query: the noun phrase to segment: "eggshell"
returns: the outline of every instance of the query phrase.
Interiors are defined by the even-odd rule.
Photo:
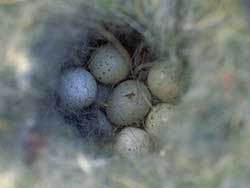
[[[176,107],[172,105],[163,103],[155,106],[148,115],[146,120],[145,129],[150,135],[156,139],[160,138],[159,137],[161,128],[163,128],[169,126],[170,118],[174,115],[176,111]]]
[[[157,63],[151,68],[149,72],[147,81],[149,88],[153,95],[160,99],[162,102],[169,103],[176,103],[176,102],[182,91],[182,81],[180,76],[181,66],[174,65],[170,63],[166,62],[162,63]]]
[[[135,159],[139,157],[148,154],[151,150],[152,152],[153,146],[152,141],[147,133],[143,130],[138,128],[128,127],[126,128],[125,128],[117,135],[115,144],[114,145],[114,149],[117,154],[124,158],[129,159]]]
[[[144,119],[144,118],[150,109],[151,95],[149,91],[146,86],[142,83],[137,81],[131,80],[122,83],[115,88],[108,102],[107,110],[107,114],[112,123],[113,123],[118,126],[129,125]]]
[[[91,72],[99,82],[106,84],[115,84],[121,81],[127,77],[129,72],[129,62],[121,55],[119,51],[112,46],[112,45],[108,44],[101,47],[96,50],[92,56],[90,61],[89,68]]]
[[[59,84],[58,93],[61,101],[64,107],[70,109],[77,109],[90,106],[94,101],[96,97],[97,87],[97,86],[96,82],[94,78],[89,72],[82,68],[74,68],[76,69],[72,69],[68,70],[62,74],[61,79]]]

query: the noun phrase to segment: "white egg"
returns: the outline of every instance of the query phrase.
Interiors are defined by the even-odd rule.
[[[137,81],[131,80],[122,83],[115,88],[108,102],[107,110],[107,114],[111,122],[118,126],[127,125],[137,122],[144,119],[150,108],[151,96],[150,92],[144,84]]]
[[[144,155],[149,154],[151,150],[152,152],[153,146],[153,144],[151,139],[149,135],[143,130],[138,128],[128,127],[126,128],[125,128],[117,135],[115,144],[114,145],[114,149],[117,154],[124,158],[132,160]]]
[[[62,76],[59,85],[58,93],[61,101],[63,105],[67,108],[72,109],[78,109],[89,106],[93,103],[96,97],[97,87],[97,86],[96,82],[94,78],[89,72],[82,68],[77,68],[73,69],[70,69],[65,72]]]
[[[147,117],[145,127],[145,129],[153,138],[158,140],[158,137],[159,139],[161,129],[165,127],[170,126],[169,123],[171,118],[171,116],[172,118],[176,111],[176,107],[172,105],[161,103],[163,104],[159,104],[153,108]]]
[[[171,103],[175,103],[182,91],[183,87],[182,88],[181,75],[181,66],[177,66],[167,62],[163,62],[165,63],[156,63],[150,70],[148,76],[148,80],[147,80],[149,88],[153,95],[159,98],[162,102]]]
[[[119,51],[112,46],[112,45],[108,44],[101,47],[96,50],[92,56],[90,61],[89,68],[91,72],[99,82],[106,84],[115,84],[121,81],[127,77],[129,73],[129,62],[121,55]]]

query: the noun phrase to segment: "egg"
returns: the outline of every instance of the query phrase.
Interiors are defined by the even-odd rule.
[[[98,83],[97,88],[97,94],[96,98],[95,103],[100,106],[104,106],[106,105],[109,98],[112,92],[112,87],[109,87],[109,86]]]
[[[150,90],[152,94],[158,98],[163,102],[168,103],[176,103],[176,102],[182,91],[181,73],[182,69],[181,66],[174,64],[166,62],[162,62],[164,63],[157,63],[150,69],[147,80],[148,85]]]
[[[92,56],[90,62],[89,67],[90,71],[95,77],[99,82],[106,84],[115,84],[121,81],[127,77],[129,73],[129,63],[121,54],[121,53],[110,44],[107,44],[97,49]]]
[[[59,84],[58,93],[61,102],[65,108],[70,109],[78,109],[90,106],[94,101],[96,97],[97,88],[97,84],[93,76],[87,71],[83,68],[73,68],[75,69],[70,69],[66,71],[62,74],[61,79]]]
[[[99,111],[95,112],[97,113],[92,113],[84,116],[83,118],[82,116],[82,121],[79,123],[77,125],[81,135],[85,140],[89,141],[93,141],[97,143],[100,143],[105,142],[111,140],[113,135],[113,131],[111,123],[108,120],[106,116],[103,112]]]
[[[130,127],[126,127],[128,128],[125,128],[117,135],[114,146],[114,151],[123,158],[131,160],[137,159],[139,157],[148,154],[152,151],[153,147],[153,144],[151,139],[147,133],[143,130],[138,128]]]
[[[176,111],[176,107],[172,105],[164,103],[160,104],[159,104],[152,108],[152,109],[148,115],[146,120],[145,129],[154,139],[158,140],[158,139],[160,135],[161,128],[163,128],[169,126],[170,118],[174,115]]]
[[[133,80],[130,80],[123,82],[116,87],[113,92],[108,102],[107,110],[107,114],[111,122],[118,126],[129,125],[144,119],[144,118],[150,109],[151,97],[151,95],[149,91],[146,86],[142,83],[138,81]]]

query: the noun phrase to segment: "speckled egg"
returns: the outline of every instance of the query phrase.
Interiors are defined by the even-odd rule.
[[[122,83],[115,88],[108,102],[107,110],[107,114],[112,123],[113,123],[118,126],[129,125],[144,119],[150,108],[151,99],[151,95],[149,91],[146,86],[142,83],[138,81],[130,80],[129,80]]]
[[[145,126],[145,130],[153,137],[157,139],[159,138],[161,128],[165,127],[170,126],[169,123],[170,119],[174,114],[176,111],[176,107],[172,105],[163,103],[161,104],[159,104],[154,107],[153,108],[147,117]]]
[[[181,72],[181,66],[177,66],[167,62],[163,62],[165,63],[157,63],[153,66],[149,72],[147,81],[149,88],[153,95],[160,99],[162,102],[169,103],[175,103],[177,100],[182,91]]]
[[[97,86],[96,82],[94,78],[89,72],[82,68],[73,68],[75,69],[70,69],[64,72],[61,77],[60,84],[59,82],[58,94],[62,103],[65,108],[72,109],[79,109],[81,108],[90,106],[94,101],[96,97],[97,87]]]
[[[144,155],[148,154],[153,148],[153,144],[151,139],[149,135],[143,130],[138,128],[128,127],[126,128],[125,128],[117,135],[115,145],[114,143],[114,148],[115,152],[123,158],[127,159],[132,160]]]
[[[114,48],[111,44],[109,44],[101,47],[96,50],[92,56],[90,61],[89,68],[91,72],[99,82],[106,84],[115,84],[121,81],[127,77],[129,72],[129,62],[122,56],[118,50]]]

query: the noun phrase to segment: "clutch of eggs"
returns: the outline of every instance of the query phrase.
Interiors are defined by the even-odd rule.
[[[70,109],[84,109],[94,104],[105,107],[106,113],[98,111],[96,120],[87,120],[81,124],[81,129],[83,133],[96,139],[103,138],[103,135],[112,135],[112,126],[122,130],[117,134],[114,145],[114,150],[121,156],[128,159],[132,159],[139,155],[143,155],[150,152],[153,146],[152,138],[159,137],[160,127],[169,125],[169,119],[175,111],[175,107],[171,103],[175,103],[182,90],[179,77],[180,70],[171,68],[168,63],[156,63],[149,71],[146,84],[137,80],[126,80],[129,74],[129,63],[119,51],[111,44],[107,44],[100,47],[93,52],[88,66],[89,72],[82,67],[74,68],[69,69],[62,74],[58,90],[59,96],[64,107]],[[146,118],[144,130],[142,129],[131,127],[134,123],[143,122]],[[151,105],[153,96],[158,98],[163,103],[152,107]],[[112,85],[117,85],[112,90]]]

